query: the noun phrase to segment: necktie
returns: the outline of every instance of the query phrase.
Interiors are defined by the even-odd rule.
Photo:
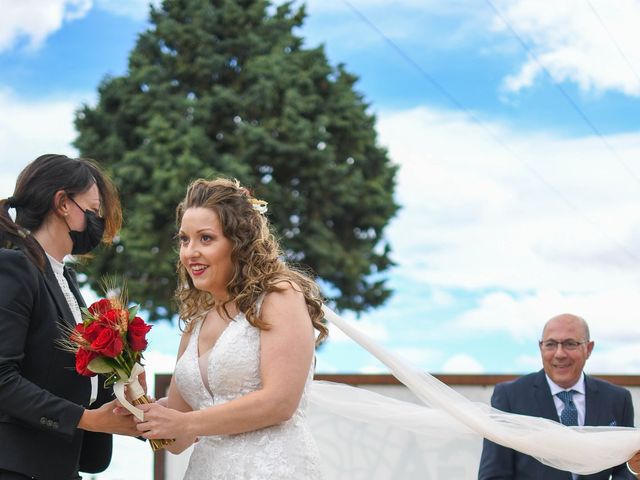
[[[564,404],[564,408],[560,416],[561,423],[565,425],[572,426],[578,426],[578,419],[577,410],[575,405],[573,401],[573,394],[575,393],[574,389],[569,391],[562,391],[555,394],[561,399]]]

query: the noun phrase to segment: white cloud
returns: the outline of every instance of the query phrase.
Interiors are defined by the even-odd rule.
[[[499,125],[488,125],[510,149],[506,150],[487,135],[483,128],[459,115],[422,108],[379,114],[380,141],[389,148],[391,158],[400,165],[397,196],[403,207],[387,231],[400,269],[417,283],[444,288],[530,290],[591,291],[599,288],[605,277],[608,287],[636,285],[640,251],[636,241],[640,227],[640,212],[636,206],[640,185],[614,159],[599,138],[563,139],[543,134],[522,137]],[[627,162],[640,157],[640,133],[606,138]]]
[[[484,369],[481,363],[473,357],[464,353],[459,353],[449,358],[444,364],[442,368],[443,373],[463,373],[480,374],[484,372]]]
[[[48,37],[62,28],[65,24],[85,17],[94,6],[102,10],[115,15],[128,17],[138,20],[147,19],[151,4],[159,6],[161,0],[48,0],[44,2],[40,0],[0,0],[0,7],[2,11],[0,18],[0,53],[22,45],[28,50],[36,50],[41,47]]]
[[[619,346],[611,349],[600,349],[597,341],[593,352],[586,365],[585,371],[596,374],[607,373],[624,374],[637,375],[640,368],[640,356],[638,353],[637,341],[623,346]]]
[[[26,42],[26,47],[31,50],[39,48],[47,37],[61,28],[64,22],[69,22],[84,17],[92,6],[92,0],[48,0],[44,2],[40,0],[22,0],[18,1],[4,0],[0,2],[1,13],[0,18],[0,52],[10,49],[22,41]]]
[[[632,96],[640,96],[640,52],[637,47],[640,37],[636,24],[640,14],[640,3],[634,0],[619,0],[615,2],[604,0],[567,0],[551,4],[535,0],[504,0],[496,4],[509,24],[527,44],[540,63],[530,56],[518,72],[505,78],[504,86],[507,90],[516,92],[533,85],[536,79],[543,76],[542,65],[548,70],[555,82],[573,81],[584,91],[616,90]],[[506,35],[512,35],[502,20],[496,16],[493,28],[503,31]]]
[[[640,41],[640,35],[635,20],[640,17],[640,4],[634,0],[620,0],[612,3],[605,0],[566,0],[553,5],[537,0],[492,0],[502,16],[533,53],[538,61],[523,48],[503,20],[486,3],[463,1],[449,2],[406,0],[394,3],[394,9],[389,9],[386,0],[352,0],[349,5],[340,0],[312,0],[306,3],[310,14],[307,30],[312,40],[317,36],[320,41],[329,38],[344,51],[378,47],[388,49],[379,32],[407,52],[418,37],[427,52],[435,41],[441,50],[452,48],[468,49],[470,45],[477,45],[483,55],[508,52],[526,59],[518,69],[504,79],[502,86],[506,92],[516,92],[534,85],[544,74],[541,65],[547,70],[555,82],[573,82],[583,91],[597,93],[608,90],[618,91],[630,96],[640,96],[640,51],[635,47]],[[332,22],[324,21],[321,26],[315,26],[316,18],[330,18]],[[424,65],[423,61],[414,53],[413,59]],[[444,29],[438,26],[445,22],[448,28]],[[395,53],[389,53],[397,60]]]
[[[373,364],[364,365],[366,366],[361,367],[357,373],[362,374],[369,374],[373,375],[378,374],[386,374],[390,371],[385,365],[380,362],[377,362]]]
[[[0,150],[2,154],[0,161],[0,198],[4,198],[12,193],[17,175],[28,162],[45,153],[59,153],[73,156],[78,154],[71,144],[76,135],[73,125],[74,111],[88,95],[70,94],[63,98],[45,98],[37,100],[26,100],[19,98],[9,90],[0,88]]]
[[[352,315],[345,315],[341,317],[354,328],[376,342],[383,343],[389,338],[389,331],[387,326],[382,322],[370,319],[355,320]],[[329,326],[329,336],[327,341],[333,343],[354,342],[351,338],[334,325],[330,323]]]
[[[516,358],[514,363],[517,368],[513,370],[520,371],[531,372],[540,370],[542,367],[542,363],[540,355],[535,356],[531,355],[523,355]]]
[[[593,291],[575,294],[562,293],[557,291],[538,291],[533,294],[517,297],[501,292],[487,294],[482,298],[478,307],[465,312],[456,321],[457,327],[467,330],[484,332],[507,331],[516,339],[529,339],[533,341],[539,339],[545,322],[550,318],[561,313],[573,313],[584,317],[590,326],[591,338],[595,341],[611,347],[624,343],[640,341],[640,321],[633,309],[637,304],[637,288],[608,288],[602,287]]]
[[[442,358],[442,352],[428,348],[418,347],[394,347],[391,351],[412,365],[422,365],[435,363],[437,361]]]
[[[431,293],[429,300],[430,304],[434,307],[443,307],[452,306],[455,302],[455,297],[450,293],[443,289],[439,288],[435,288]]]

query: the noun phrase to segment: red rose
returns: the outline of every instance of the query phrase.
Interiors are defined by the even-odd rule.
[[[103,327],[95,340],[91,343],[91,348],[102,355],[113,358],[118,356],[123,351],[123,343],[118,332],[108,327]]]
[[[81,323],[76,325],[70,336],[70,340],[81,345],[86,342],[91,343],[97,338],[101,330],[106,327],[101,325],[95,322],[86,326]]]
[[[88,309],[90,313],[93,317],[97,317],[107,312],[112,309],[111,302],[107,299],[101,299],[101,300],[94,302]]]
[[[93,322],[85,327],[82,335],[84,339],[90,343],[93,343],[98,337],[101,332],[105,327],[97,322]],[[81,324],[76,326],[77,330],[81,325]]]
[[[80,348],[76,354],[76,370],[80,375],[87,376],[92,376],[97,375],[87,368],[88,364],[98,355],[94,352]]]
[[[133,351],[141,351],[145,350],[148,344],[146,338],[146,334],[151,330],[152,326],[145,323],[141,317],[135,317],[129,324],[127,335],[129,345]]]
[[[98,316],[98,321],[110,326],[118,326],[120,319],[124,312],[124,316],[126,313],[121,310],[117,309],[112,309],[105,312],[101,313],[99,317]]]

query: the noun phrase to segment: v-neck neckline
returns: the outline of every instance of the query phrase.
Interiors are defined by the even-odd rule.
[[[213,344],[206,351],[201,354],[199,346],[199,339],[202,327],[206,318],[206,314],[198,326],[198,330],[195,342],[196,359],[200,359],[204,355],[210,355],[221,341],[233,323],[237,321],[242,312],[239,311],[235,316],[231,318],[227,324]]]
[[[229,329],[231,328],[232,324],[239,320],[239,318],[242,312],[238,312],[235,317],[233,317],[222,331],[212,346],[201,355],[199,349],[199,339],[202,326],[204,322],[204,318],[197,326],[197,334],[194,339],[195,359],[195,365],[199,373],[198,377],[202,386],[211,395],[213,395],[210,384],[209,373],[209,363],[212,353],[218,346]],[[204,363],[205,363],[204,372],[201,365],[202,359],[205,354]]]

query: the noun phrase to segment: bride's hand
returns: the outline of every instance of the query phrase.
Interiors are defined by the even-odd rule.
[[[130,411],[126,408],[121,405],[119,401],[114,400],[116,406],[113,410],[114,414],[123,416],[132,415]],[[156,403],[164,407],[168,407],[168,398],[164,397],[157,399],[157,400],[149,396],[148,399],[150,403]]]
[[[140,405],[137,407],[144,411],[144,420],[142,421],[135,419],[137,425],[137,429],[141,432],[143,437],[149,439],[176,438],[177,436],[185,434],[185,421],[184,417],[185,413],[162,406],[159,401],[152,404]]]
[[[632,473],[637,477],[635,478],[640,478],[640,451],[639,451],[635,453],[635,454],[632,458],[627,461],[627,466]]]

